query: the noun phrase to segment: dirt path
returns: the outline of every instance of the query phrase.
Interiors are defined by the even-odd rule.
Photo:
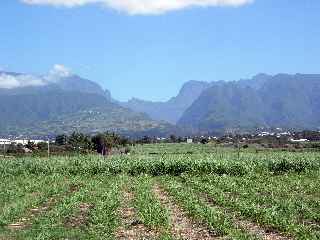
[[[153,187],[153,191],[156,196],[160,201],[170,212],[170,218],[172,226],[171,233],[176,239],[197,240],[201,239],[204,240],[218,239],[217,237],[215,238],[213,233],[205,227],[200,225],[200,224],[195,222],[188,218],[185,212],[176,204],[174,202],[165,190],[164,190],[157,184]]]
[[[32,219],[41,214],[42,214],[47,211],[57,202],[55,198],[51,197],[45,203],[38,207],[29,209],[25,215],[17,221],[14,223],[8,224],[7,227],[8,229],[13,230],[22,230],[32,225]]]
[[[68,218],[65,224],[66,227],[71,228],[77,228],[84,227],[88,225],[89,216],[89,212],[93,207],[93,205],[86,203],[81,203],[79,206],[79,208],[77,214],[73,215],[72,217]]]
[[[158,235],[159,234],[152,230],[147,228],[143,223],[139,221],[137,217],[136,210],[132,207],[130,205],[134,198],[134,197],[133,193],[127,190],[124,190],[121,207],[119,210],[119,214],[121,219],[122,225],[117,231],[116,234],[116,238],[119,240],[128,240],[151,239],[155,239]]]
[[[56,205],[59,200],[63,197],[68,196],[72,194],[77,191],[78,191],[78,186],[72,185],[71,185],[68,191],[65,195],[61,196],[51,197],[48,200],[38,207],[29,209],[25,214],[25,215],[15,222],[7,225],[7,228],[14,231],[18,230],[22,230],[32,226],[32,222],[35,217],[40,215],[43,214],[48,211],[55,205]]]
[[[243,229],[249,233],[258,237],[264,240],[292,240],[292,238],[287,237],[273,230],[270,230],[260,226],[258,224],[251,222],[250,221],[237,218],[233,212],[216,204],[214,199],[210,197],[206,194],[200,194],[200,196],[203,202],[204,202],[210,206],[217,208],[229,215],[232,219],[237,227]]]

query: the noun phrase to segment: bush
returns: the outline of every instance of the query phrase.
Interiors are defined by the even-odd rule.
[[[279,174],[289,172],[296,172],[298,173],[305,172],[308,170],[313,170],[317,168],[318,167],[316,164],[312,164],[312,163],[305,160],[300,160],[294,161],[286,159],[282,159],[281,161],[271,162],[269,163],[268,167],[269,171]]]

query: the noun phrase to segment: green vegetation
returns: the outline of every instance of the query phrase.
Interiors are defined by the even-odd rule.
[[[285,74],[278,74],[273,76],[269,75],[259,75],[249,80],[244,80],[229,82],[217,82],[207,89],[202,92],[198,98],[184,112],[177,125],[191,127],[202,132],[209,132],[213,129],[217,132],[224,133],[230,131],[230,129],[246,132],[261,127],[280,127],[286,129],[318,129],[319,125],[319,108],[318,101],[319,97],[318,93],[319,87],[319,75],[305,74],[297,74],[293,75]]]
[[[229,217],[220,209],[211,207],[204,203],[192,190],[193,189],[185,188],[183,185],[176,181],[167,177],[163,179],[163,184],[173,197],[178,201],[191,217],[198,219],[203,222],[207,224],[210,230],[217,236],[227,236],[233,239],[253,239],[255,238],[237,228]]]
[[[144,224],[152,228],[156,228],[159,227],[165,230],[169,228],[169,218],[167,210],[161,206],[159,201],[152,192],[152,179],[146,176],[144,177],[137,177],[137,184],[135,184],[134,190],[136,194],[134,202],[134,206],[138,209],[139,213],[139,217]]]
[[[152,177],[144,176],[136,178],[136,182],[132,190],[135,192],[134,206],[138,212],[138,216],[140,220],[143,224],[151,229],[153,229],[159,233],[159,239],[173,239],[170,235],[170,223],[168,210],[163,207],[152,191],[153,181]]]
[[[172,213],[154,191],[155,186],[160,186],[185,213],[187,218],[192,219],[214,235],[234,239],[255,239],[261,237],[238,223],[245,221],[264,230],[263,234],[271,233],[296,239],[320,239],[320,156],[318,152],[255,152],[249,149],[242,149],[239,155],[236,149],[228,148],[218,148],[209,144],[154,144],[152,145],[137,145],[131,149],[130,155],[114,155],[106,158],[96,155],[81,155],[70,157],[35,158],[31,157],[6,159],[0,159],[0,239],[117,239],[123,221],[119,213],[123,207],[121,197],[124,189],[129,189],[133,197],[130,207],[135,209],[137,221],[127,223],[129,227],[138,224],[143,226],[141,234],[148,231],[157,233],[155,239],[179,239],[172,226]]]
[[[300,175],[294,174],[288,174],[280,176],[260,175],[250,176],[246,176],[239,179],[233,177],[217,176],[208,176],[192,177],[184,176],[183,179],[186,185],[192,186],[199,191],[207,193],[213,198],[218,205],[239,213],[241,216],[246,217],[268,228],[275,229],[289,234],[301,239],[318,239],[320,235],[318,224],[320,219],[319,211],[320,207],[319,200],[319,180],[318,172]]]
[[[133,134],[147,132],[159,134],[173,129],[172,125],[162,122],[155,121],[149,118],[146,114],[135,112],[127,108],[121,106],[114,101],[111,101],[110,93],[104,90],[97,84],[91,81],[74,75],[68,77],[59,79],[59,81],[51,82],[44,86],[28,87],[24,88],[0,89],[0,112],[4,117],[0,118],[0,131],[2,135],[21,136],[35,138],[51,136],[58,134],[70,134],[73,132],[80,132],[94,134],[98,132],[110,131],[114,131]]]

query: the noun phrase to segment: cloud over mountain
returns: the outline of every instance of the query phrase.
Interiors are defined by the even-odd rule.
[[[99,3],[104,5],[110,8],[125,12],[132,15],[143,15],[160,14],[165,13],[170,11],[179,10],[191,7],[203,7],[226,6],[233,6],[235,7],[251,3],[255,0],[20,0],[23,2],[29,4],[60,6],[67,7],[71,7],[82,6],[88,4]]]
[[[41,76],[32,75],[28,74],[12,74],[5,72],[0,72],[0,88],[9,89],[17,88],[20,87],[41,86],[47,85],[48,83],[53,82],[59,81],[61,78],[65,78],[71,76],[72,74],[70,70],[66,67],[62,65],[56,63],[47,75]]]
[[[39,86],[47,84],[40,78],[35,76],[29,75],[12,75],[4,73],[0,73],[0,88],[10,89],[19,87],[34,86]]]
[[[49,75],[53,75],[61,77],[67,77],[71,75],[71,70],[65,66],[60,64],[55,64],[51,70],[50,69]]]

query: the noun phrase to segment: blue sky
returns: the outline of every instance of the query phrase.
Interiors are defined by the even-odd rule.
[[[161,7],[161,14],[148,9],[137,8],[127,0],[128,5],[114,6],[121,0],[72,0],[76,2],[101,2],[94,4],[84,4],[80,6],[62,6],[66,0],[13,0],[1,0],[0,7],[0,68],[4,70],[37,74],[45,74],[56,64],[64,65],[75,73],[99,83],[105,88],[109,89],[116,99],[124,100],[135,97],[151,100],[165,100],[177,94],[182,84],[189,80],[213,81],[218,80],[233,80],[250,77],[261,72],[273,74],[280,73],[319,73],[320,39],[320,0],[258,0],[239,6],[211,6],[203,7],[191,6],[184,8],[179,5],[175,11],[170,11],[172,7],[166,0],[159,0],[167,3]],[[36,4],[42,2],[60,2],[60,6]],[[132,3],[142,2],[147,0],[136,0]]]

